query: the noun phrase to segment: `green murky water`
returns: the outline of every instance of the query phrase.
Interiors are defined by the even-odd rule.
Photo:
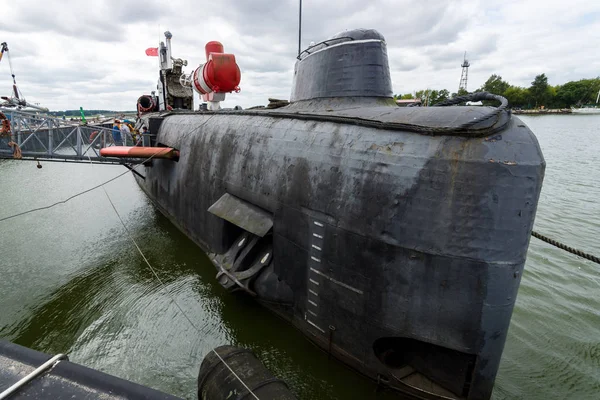
[[[196,378],[201,359],[213,348],[224,343],[249,347],[279,377],[285,380],[301,399],[385,399],[394,397],[375,393],[373,384],[330,359],[305,339],[300,333],[247,298],[226,293],[214,279],[215,270],[203,253],[153,208],[129,174],[107,185],[110,195],[129,228],[167,288],[161,286],[132,245],[102,190],[93,191],[57,207],[0,223],[0,337],[48,353],[67,352],[72,361],[185,398],[196,399]],[[494,394],[494,399],[597,399],[600,392],[600,266],[557,250],[533,238]],[[558,116],[521,118],[535,131],[547,159],[547,172],[536,221],[536,230],[593,253],[600,253],[600,116]],[[58,201],[122,173],[121,167],[45,163],[41,171],[32,163],[9,161],[0,163],[0,217]],[[198,334],[171,300],[172,296],[200,330]]]

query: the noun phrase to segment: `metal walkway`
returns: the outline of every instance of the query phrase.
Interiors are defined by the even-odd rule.
[[[0,136],[0,158],[13,158],[13,148],[7,144],[12,141],[18,144],[23,160],[57,161],[70,162],[94,162],[114,164],[123,164],[126,160],[99,156],[101,148],[115,145],[112,135],[112,119],[104,123],[81,125],[77,122],[42,115],[37,113],[12,109],[0,108],[0,112],[4,113],[9,118],[11,125],[11,134]],[[134,142],[133,137],[122,133],[123,146],[133,146]]]

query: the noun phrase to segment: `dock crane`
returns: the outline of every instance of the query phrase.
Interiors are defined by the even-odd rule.
[[[17,86],[16,81],[15,75],[13,70],[8,46],[6,42],[2,42],[0,45],[0,63],[5,53],[7,57],[11,74],[13,81],[13,96],[9,97],[5,96],[0,97],[5,102],[0,102],[0,107],[15,107],[18,109],[27,108],[31,108],[46,112],[49,109],[37,106],[27,102],[20,91]]]

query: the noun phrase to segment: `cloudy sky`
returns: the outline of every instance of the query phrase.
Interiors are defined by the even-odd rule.
[[[145,48],[156,47],[165,29],[173,32],[173,56],[188,60],[187,73],[204,60],[204,44],[212,39],[224,43],[226,52],[234,53],[242,72],[241,93],[228,95],[224,106],[240,105],[244,107],[266,104],[269,97],[288,99],[297,48],[298,0],[217,0],[213,1],[165,0],[113,0],[75,1],[0,0],[0,41],[8,43],[18,85],[27,100],[56,110],[84,108],[91,109],[134,110],[137,97],[155,88],[157,75],[157,58],[144,55]],[[312,41],[318,42],[342,30],[361,27],[378,29],[386,38],[395,93],[406,93],[425,88],[457,90],[460,78],[462,57],[465,50],[471,63],[468,88],[473,91],[495,72],[514,85],[529,86],[536,74],[546,73],[550,84],[600,76],[600,2],[587,0],[452,1],[422,0],[303,0],[303,49]],[[11,83],[8,61],[5,57],[0,63],[0,95],[10,95]]]

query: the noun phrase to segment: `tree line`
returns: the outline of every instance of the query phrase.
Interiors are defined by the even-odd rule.
[[[553,86],[548,83],[548,77],[544,73],[536,76],[528,88],[511,85],[499,75],[493,73],[484,84],[473,92],[480,92],[484,91],[503,96],[508,100],[510,107],[528,109],[545,107],[558,109],[562,108],[579,107],[583,105],[595,103],[600,89],[600,77],[568,82],[562,85]],[[425,105],[432,105],[457,96],[469,93],[463,90],[452,94],[446,89],[441,90],[420,90],[413,94],[395,95],[394,99],[405,99],[420,98]]]
[[[84,116],[97,115],[110,115],[124,113],[135,113],[138,111],[123,111],[101,110],[89,110],[85,109],[84,112]],[[71,116],[80,118],[81,114],[80,110],[66,110],[64,111],[51,111],[46,114],[60,117],[64,115],[64,116],[71,117]]]

